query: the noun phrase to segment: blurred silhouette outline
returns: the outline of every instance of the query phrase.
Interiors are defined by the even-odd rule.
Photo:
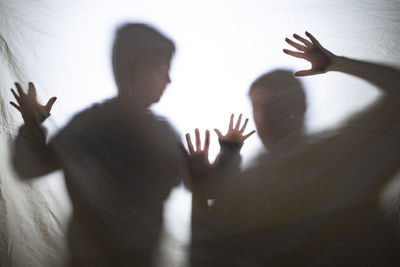
[[[397,254],[399,250],[398,221],[397,215],[389,218],[385,217],[379,204],[380,196],[384,187],[398,170],[400,165],[400,145],[398,139],[400,133],[399,108],[400,71],[391,67],[337,56],[324,48],[310,33],[306,32],[307,39],[294,33],[295,42],[287,38],[286,42],[298,51],[284,50],[286,54],[307,60],[312,64],[311,69],[296,72],[295,76],[304,76],[336,71],[349,74],[362,79],[376,86],[382,93],[382,97],[368,108],[352,116],[340,129],[315,135],[305,135],[303,129],[306,107],[305,94],[301,84],[288,70],[276,70],[262,75],[251,85],[249,94],[253,108],[253,116],[259,137],[268,151],[260,155],[252,167],[241,172],[238,166],[240,148],[243,144],[243,132],[233,133],[230,126],[227,135],[231,138],[220,139],[221,149],[216,162],[209,164],[206,171],[198,172],[198,166],[204,166],[204,159],[208,157],[208,147],[200,152],[189,149],[186,155],[192,177],[193,207],[191,266],[399,266],[400,260]],[[196,135],[197,148],[201,146],[201,139]],[[190,135],[187,139],[190,148]]]
[[[170,80],[169,74],[170,62],[175,50],[173,42],[155,29],[145,24],[124,24],[116,31],[112,56],[114,74],[118,90],[118,96],[101,104],[97,104],[79,113],[46,144],[46,131],[41,124],[49,115],[56,98],[52,97],[44,107],[36,102],[36,90],[33,84],[29,83],[28,94],[24,92],[20,84],[16,83],[17,93],[12,89],[16,102],[10,103],[21,113],[25,123],[20,129],[15,144],[14,164],[18,173],[21,178],[28,179],[47,174],[58,169],[64,170],[66,184],[73,206],[73,215],[69,226],[68,241],[71,254],[70,266],[151,266],[162,223],[163,202],[168,196],[172,188],[180,182],[178,175],[184,165],[183,155],[179,146],[180,138],[166,120],[153,114],[148,108],[152,104],[158,102]]]

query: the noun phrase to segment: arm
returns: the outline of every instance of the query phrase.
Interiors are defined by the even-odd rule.
[[[195,130],[196,142],[196,151],[194,148],[189,134],[186,134],[186,139],[188,144],[189,152],[184,150],[189,167],[192,183],[192,192],[195,187],[197,192],[201,192],[211,198],[213,194],[212,192],[224,186],[224,178],[229,176],[229,173],[241,171],[239,170],[240,156],[240,150],[245,140],[256,132],[252,131],[244,136],[244,133],[249,119],[246,119],[242,127],[240,127],[242,118],[241,114],[234,128],[234,116],[232,113],[230,120],[228,131],[226,135],[223,135],[217,128],[215,131],[218,136],[220,145],[221,146],[220,151],[213,164],[210,163],[208,159],[209,139],[209,130],[206,131],[206,137],[203,150],[201,147],[201,143],[199,131],[198,129]]]
[[[29,83],[28,93],[26,95],[23,91],[19,83],[15,83],[18,93],[18,95],[12,88],[11,91],[18,104],[11,102],[9,103],[21,113],[25,124],[20,128],[15,143],[15,148],[13,160],[14,166],[20,177],[26,179],[44,175],[59,168],[59,165],[53,152],[46,143],[46,130],[41,124],[50,114],[51,109],[56,99],[55,97],[51,98],[45,106],[40,105],[36,99],[36,90],[33,83]]]
[[[294,75],[301,76],[313,75],[333,71],[337,71],[349,74],[365,80],[378,88],[382,93],[382,97],[373,105],[349,118],[346,123],[341,129],[341,136],[345,137],[351,135],[356,136],[359,134],[366,135],[366,133],[375,135],[386,132],[391,128],[395,127],[399,120],[396,115],[399,111],[400,75],[400,71],[392,67],[338,56],[335,55],[323,47],[310,33],[306,32],[308,40],[295,34],[293,35],[301,44],[286,38],[287,43],[299,51],[282,50],[287,54],[299,58],[303,58],[311,63],[311,69],[298,71]],[[358,144],[356,141],[350,144]]]
[[[337,56],[327,50],[310,34],[306,31],[309,41],[297,35],[293,35],[301,44],[286,38],[287,43],[298,50],[297,52],[284,49],[285,54],[304,59],[311,63],[311,69],[294,73],[299,76],[313,75],[330,71],[339,71],[365,80],[378,88],[382,93],[381,98],[372,105],[350,117],[339,130],[334,132],[333,138],[326,143],[324,155],[337,170],[341,169],[342,176],[334,175],[335,179],[327,179],[327,187],[331,188],[332,192],[339,192],[343,196],[363,193],[372,188],[383,190],[383,186],[398,169],[399,165],[399,144],[398,140],[400,127],[398,116],[400,109],[399,101],[400,71],[391,67]],[[347,183],[342,181],[352,181]]]
[[[242,127],[240,127],[242,118],[242,114],[240,114],[235,126],[233,128],[234,120],[234,114],[231,114],[228,130],[226,135],[223,135],[218,129],[214,129],[218,137],[219,142],[220,146],[220,151],[214,163],[214,167],[216,171],[224,171],[228,169],[232,172],[234,168],[236,172],[239,171],[240,157],[240,151],[242,147],[245,140],[255,133],[254,130],[249,133],[245,135],[244,134],[249,119],[246,119]]]
[[[319,74],[331,71],[337,71],[349,74],[363,79],[377,87],[386,94],[399,94],[400,78],[400,71],[392,67],[382,65],[338,56],[335,55],[323,47],[314,36],[307,32],[306,31],[306,36],[310,39],[308,40],[296,34],[292,36],[301,43],[294,42],[288,38],[285,39],[288,44],[299,51],[292,51],[287,49],[283,49],[284,53],[299,58],[303,58],[311,63],[311,69],[298,71],[294,74],[297,76],[305,76]]]

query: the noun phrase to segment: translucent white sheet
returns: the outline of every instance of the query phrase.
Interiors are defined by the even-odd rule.
[[[247,99],[247,91],[250,84],[260,73],[279,67],[302,69],[305,64],[283,54],[284,38],[294,32],[301,33],[307,30],[314,34],[325,46],[339,55],[384,63],[399,67],[400,63],[400,2],[396,0],[364,1],[348,1],[344,0],[322,1],[309,0],[299,1],[204,1],[195,4],[185,1],[102,1],[0,0],[0,257],[0,266],[62,266],[67,263],[68,257],[65,235],[71,208],[61,172],[54,173],[28,183],[20,180],[11,164],[13,142],[22,121],[19,113],[8,104],[13,99],[9,90],[16,80],[25,85],[32,80],[37,86],[39,99],[43,102],[54,95],[58,97],[46,126],[51,136],[61,129],[74,114],[93,103],[99,102],[116,94],[111,68],[110,51],[116,25],[128,21],[150,23],[164,32],[176,42],[177,50],[171,71],[172,83],[155,110],[169,118],[181,135],[197,127],[201,129],[225,128],[230,112],[242,113],[251,118],[250,106]],[[361,81],[335,74],[302,78],[307,90],[308,109],[306,122],[309,132],[316,132],[334,126],[354,112],[371,103],[379,95],[374,88]],[[190,194],[182,188],[177,188],[166,206],[163,242],[157,260],[159,266],[186,266],[189,240]],[[395,178],[382,195],[384,211],[399,217],[399,183]],[[253,137],[246,143],[242,154],[246,164],[262,147],[258,138]],[[211,153],[214,157],[218,150],[217,139],[213,135]],[[249,127],[255,128],[251,120]]]

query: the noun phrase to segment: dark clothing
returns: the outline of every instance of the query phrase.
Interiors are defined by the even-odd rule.
[[[68,239],[72,256],[71,266],[149,266],[160,231],[162,223],[163,202],[168,196],[172,188],[180,182],[178,175],[183,161],[178,144],[180,140],[178,136],[166,121],[153,115],[150,111],[137,111],[133,108],[123,104],[120,99],[115,99],[94,106],[76,115],[49,143],[48,147],[57,163],[51,163],[64,171],[67,188],[73,205],[73,216],[71,220]],[[17,141],[17,149],[29,149],[29,145]],[[17,160],[22,160],[23,153],[17,153]],[[23,138],[23,130],[20,131],[19,139]]]
[[[288,146],[272,150],[259,156],[253,166],[241,172],[228,169],[215,173],[199,187],[201,192],[194,196],[198,203],[207,203],[208,199],[214,199],[214,204],[204,208],[195,216],[198,229],[192,234],[198,238],[193,241],[192,266],[400,266],[400,245],[398,207],[400,200],[397,192],[384,200],[384,194],[400,169],[400,143],[399,96],[400,92],[399,71],[366,63],[362,63],[366,69],[363,75],[382,88],[385,96],[367,110],[361,112],[348,121],[341,129],[320,136],[300,137]],[[373,79],[384,76],[378,82]],[[193,195],[199,190],[193,189]]]

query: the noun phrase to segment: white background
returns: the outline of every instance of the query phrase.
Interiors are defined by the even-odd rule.
[[[247,90],[252,81],[264,72],[279,68],[297,70],[309,67],[307,63],[283,54],[282,48],[288,48],[283,39],[295,32],[302,35],[307,29],[329,50],[339,55],[396,65],[400,64],[400,2],[395,0],[375,1],[318,0],[290,1],[200,1],[107,1],[52,1],[48,0],[28,1],[17,1],[0,0],[0,33],[6,43],[0,40],[1,54],[0,98],[1,112],[0,225],[3,241],[0,255],[18,266],[27,266],[20,255],[31,255],[29,266],[51,266],[56,262],[62,262],[64,253],[63,235],[70,208],[61,173],[52,174],[27,185],[19,182],[9,163],[12,140],[22,120],[19,115],[8,103],[11,99],[9,89],[15,80],[25,83],[32,80],[37,85],[39,97],[43,102],[53,96],[59,97],[46,124],[52,136],[77,112],[95,102],[99,102],[116,94],[111,65],[111,48],[114,31],[118,25],[126,21],[150,23],[175,41],[177,50],[171,69],[172,82],[160,102],[153,108],[168,118],[184,138],[185,132],[193,132],[194,128],[226,130],[231,113],[242,113],[251,119],[251,107],[247,97]],[[363,82],[341,74],[331,73],[301,79],[306,89],[308,106],[306,124],[308,132],[315,132],[334,127],[350,114],[372,102],[378,95],[374,89]],[[190,194],[181,187],[174,191],[166,205],[165,245],[159,258],[160,266],[184,266],[189,236]],[[255,134],[245,144],[242,155],[246,166],[262,147]],[[210,158],[214,158],[218,150],[217,136],[212,133]],[[40,220],[52,234],[31,231]],[[25,246],[42,240],[44,246],[29,250]],[[256,128],[250,119],[248,130]],[[55,251],[44,248],[51,246]]]

